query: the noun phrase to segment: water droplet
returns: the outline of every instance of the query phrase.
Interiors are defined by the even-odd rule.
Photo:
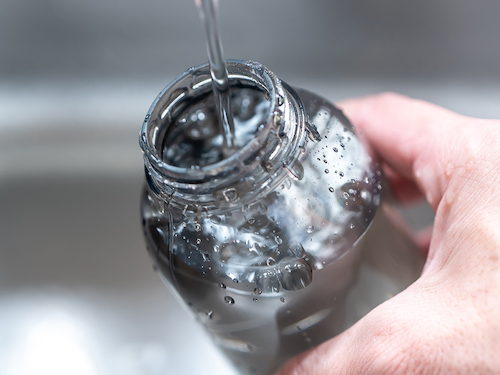
[[[220,284],[219,282],[219,287],[223,289],[226,289],[226,285],[225,284],[221,282]]]
[[[201,244],[202,240],[199,238],[196,239],[196,244],[199,245]]]
[[[344,172],[340,171],[339,174],[340,177],[344,177]]]
[[[273,287],[273,292],[278,293],[279,293],[280,290],[279,285],[277,285]]]
[[[279,245],[282,244],[283,240],[282,241],[281,237],[277,236],[274,238],[275,242]]]
[[[259,300],[257,298],[253,298],[253,301],[256,302]]]
[[[285,298],[281,297],[280,296],[280,300],[283,304],[285,302]]]
[[[218,253],[220,250],[219,245],[214,245],[213,249],[214,251],[214,252]]]
[[[308,226],[306,230],[306,232],[310,234],[314,231],[315,227],[313,226]]]
[[[197,232],[201,231],[202,228],[200,224],[198,223],[196,223],[195,226],[195,231]]]
[[[233,281],[232,279],[233,283],[238,283],[239,282],[238,279],[233,279]]]
[[[328,174],[329,172],[329,170],[327,169],[325,169],[325,173]]]
[[[234,304],[235,302],[233,298],[229,296],[225,296],[224,299],[225,302],[230,305]]]
[[[349,197],[349,193],[345,192],[343,192],[342,195],[343,198],[347,200]]]
[[[305,251],[301,243],[295,243],[290,246],[290,251],[291,249],[292,254],[298,258],[302,258],[305,254]]]
[[[333,193],[334,192],[334,188],[333,187],[329,187],[329,191]]]
[[[272,265],[276,264],[276,260],[274,258],[270,257],[269,257],[266,262],[266,263],[268,266],[272,266]]]
[[[253,294],[260,295],[262,294],[262,290],[258,288],[255,288],[253,292],[255,293]]]
[[[379,182],[379,184],[377,184],[377,188],[378,190],[382,190],[382,186]]]
[[[355,227],[355,225],[351,223],[349,227],[350,229],[354,229]]]
[[[213,315],[213,311],[209,311],[208,313],[207,311],[207,317],[208,319],[212,319]]]
[[[239,197],[238,194],[238,193],[235,188],[226,188],[228,189],[224,189],[222,193],[226,201],[229,203],[237,201]]]

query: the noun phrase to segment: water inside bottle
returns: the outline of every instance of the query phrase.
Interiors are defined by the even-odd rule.
[[[231,149],[224,140],[225,133],[220,131],[220,124],[217,105],[218,99],[215,95],[211,93],[188,106],[174,121],[174,126],[170,126],[163,143],[163,160],[171,165],[184,168],[192,168],[201,167],[215,163],[229,156],[242,147],[253,138],[258,127],[265,119],[268,113],[270,104],[264,93],[256,88],[246,87],[233,87],[230,98],[233,105],[231,120],[233,124],[234,136]]]

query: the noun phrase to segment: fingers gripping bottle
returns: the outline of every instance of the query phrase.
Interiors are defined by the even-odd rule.
[[[340,333],[378,304],[405,288],[419,276],[423,264],[412,242],[389,220],[394,211],[388,203],[381,172],[354,133],[352,126],[342,113],[330,103],[310,92],[293,89],[260,64],[229,59],[228,69],[236,144],[228,149],[220,133],[208,64],[191,68],[166,87],[152,104],[142,127],[140,142],[144,155],[146,182],[142,197],[143,226],[148,251],[158,272],[190,308],[216,342],[244,374],[270,374],[288,359]]]

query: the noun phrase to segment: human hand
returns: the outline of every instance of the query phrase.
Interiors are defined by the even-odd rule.
[[[377,96],[349,100],[339,104],[360,135],[367,140],[386,168],[395,195],[403,201],[414,198],[417,193],[424,196],[436,213],[425,266],[421,277],[404,291],[377,307],[345,332],[293,359],[281,368],[279,375],[372,374],[500,374],[500,121],[468,118],[428,103],[393,94],[382,94]]]

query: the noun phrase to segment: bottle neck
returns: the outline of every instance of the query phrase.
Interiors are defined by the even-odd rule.
[[[212,88],[210,73],[208,64],[189,69],[164,89],[155,100],[147,114],[141,131],[140,142],[143,151],[146,170],[146,176],[150,190],[160,199],[170,204],[185,207],[192,206],[196,209],[206,211],[234,209],[257,201],[274,189],[288,176],[300,180],[304,175],[299,159],[304,151],[307,140],[306,131],[307,118],[299,97],[289,86],[283,83],[270,71],[261,64],[236,60],[229,60],[227,66],[231,90],[250,88],[264,93],[265,97],[263,114],[253,137],[244,145],[235,152],[219,161],[207,165],[183,167],[171,164],[165,157],[165,138],[175,127],[179,127],[179,116],[202,98],[210,95]]]

